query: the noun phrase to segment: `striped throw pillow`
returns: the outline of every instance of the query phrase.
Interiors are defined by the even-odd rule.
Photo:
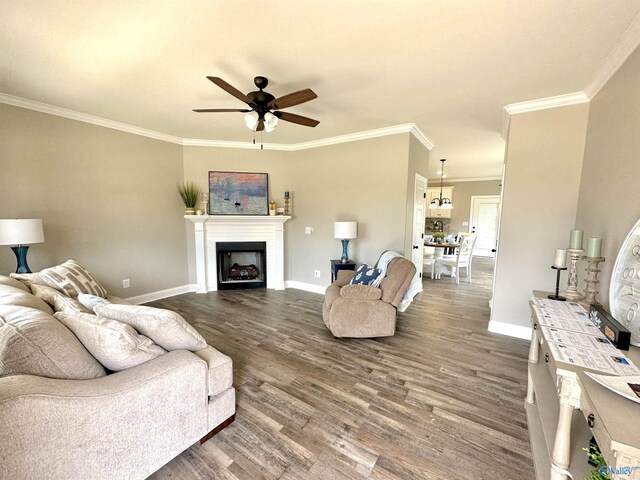
[[[39,273],[40,278],[44,280],[46,284],[62,292],[71,297],[76,297],[81,293],[85,293],[101,297],[106,298],[108,294],[106,290],[95,280],[85,268],[77,263],[73,260],[68,260],[67,262],[41,271]]]

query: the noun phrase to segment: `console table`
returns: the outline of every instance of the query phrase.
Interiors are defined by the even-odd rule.
[[[614,480],[640,480],[640,406],[606,389],[584,374],[585,371],[598,372],[560,361],[554,357],[542,332],[536,311],[531,304],[533,332],[529,353],[528,388],[525,406],[532,450],[537,479],[567,480],[571,474],[573,479],[582,480],[593,467],[587,463],[587,455],[581,448],[587,448],[592,434],[596,439],[609,466],[614,468],[639,466],[636,470],[631,469],[629,474],[609,475]],[[630,351],[623,353],[640,367],[640,349],[631,346]],[[545,299],[548,293],[535,291],[534,296]]]

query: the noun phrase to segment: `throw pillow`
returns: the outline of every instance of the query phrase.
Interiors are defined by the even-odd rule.
[[[192,351],[199,350],[207,346],[206,340],[182,317],[173,311],[144,306],[108,304],[96,306],[94,310],[100,316],[116,320],[130,325],[142,334],[147,336],[166,350],[184,349]]]
[[[143,363],[166,353],[164,349],[157,345],[149,338],[140,334],[131,326],[114,320],[83,313],[57,312],[54,316],[72,331],[89,352],[106,368],[112,371],[121,371]]]
[[[58,290],[53,288],[46,285],[35,284],[31,284],[30,287],[32,294],[43,300],[52,307],[56,308],[55,307],[55,297],[59,295],[64,295]]]
[[[62,311],[69,312],[74,313],[72,312],[86,313],[93,314],[93,312],[84,306],[82,303],[75,299],[62,294],[58,292],[58,294],[54,298],[54,308],[56,312]]]
[[[91,379],[105,376],[105,370],[89,353],[69,329],[50,315],[35,309],[11,305],[0,305],[0,376],[22,374],[61,379]]]
[[[10,273],[10,278],[16,279],[24,284],[29,287],[33,284],[46,284],[45,280],[41,278],[39,273],[37,272],[35,273],[22,274],[14,273]]]
[[[375,268],[366,264],[364,264],[359,266],[357,270],[350,283],[354,285],[357,284],[371,285],[375,283],[378,278],[382,275],[382,271]]]
[[[98,296],[82,293],[78,295],[78,300],[81,304],[92,312],[94,312],[94,310],[97,305],[101,305],[113,303],[109,300]],[[117,298],[116,296],[111,298]]]
[[[106,298],[107,292],[90,274],[85,268],[73,260],[69,260],[62,264],[40,271],[39,275],[44,281],[44,283],[65,293],[71,297],[76,297],[81,293],[86,293]]]

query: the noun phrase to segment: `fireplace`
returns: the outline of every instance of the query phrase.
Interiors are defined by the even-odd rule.
[[[219,290],[239,289],[248,288],[266,288],[266,281],[267,277],[266,266],[266,242],[216,242],[217,273],[218,287]]]
[[[285,288],[284,275],[284,223],[292,217],[286,216],[249,216],[221,215],[212,216],[206,215],[185,215],[186,219],[194,224],[195,268],[196,280],[195,291],[202,294],[218,290],[218,257],[216,247],[218,243],[235,242],[264,242],[266,246],[265,258],[266,270],[262,269],[265,276],[265,286],[270,289],[280,290]]]

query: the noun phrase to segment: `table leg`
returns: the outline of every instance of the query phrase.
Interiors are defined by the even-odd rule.
[[[551,460],[552,462],[550,479],[555,480],[565,480],[569,477],[565,473],[569,467],[570,459],[571,422],[574,409],[579,407],[580,390],[575,378],[562,376],[559,399],[560,404],[558,422]]]

